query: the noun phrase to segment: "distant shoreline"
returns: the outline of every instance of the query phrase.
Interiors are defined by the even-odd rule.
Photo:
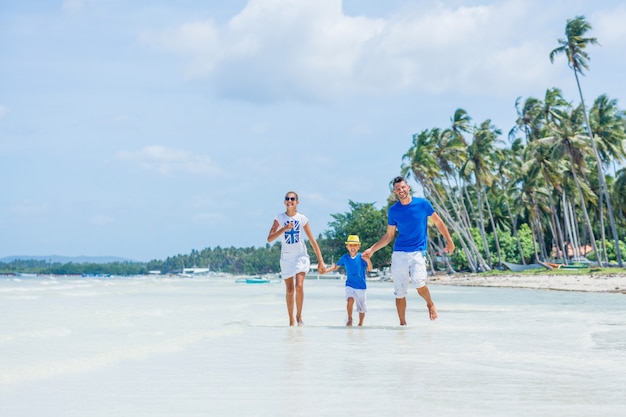
[[[451,275],[441,274],[429,277],[429,283],[439,285],[468,286],[490,287],[521,288],[566,291],[593,292],[626,293],[626,269],[619,269],[614,272],[605,270],[599,272],[572,274],[559,274],[541,273],[525,274],[515,273],[498,275],[494,274],[455,274]]]

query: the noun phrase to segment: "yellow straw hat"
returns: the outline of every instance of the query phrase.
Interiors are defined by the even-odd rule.
[[[356,244],[360,245],[361,243],[358,235],[349,235],[347,241],[346,240],[345,244]]]

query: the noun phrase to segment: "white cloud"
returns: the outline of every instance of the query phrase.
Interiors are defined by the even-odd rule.
[[[626,6],[617,6],[614,10],[601,11],[596,13],[588,20],[592,26],[591,36],[598,38],[600,44],[606,47],[612,45],[621,46],[626,35],[626,27],[623,22],[626,21]]]
[[[221,175],[221,170],[208,156],[202,155],[197,155],[187,151],[158,145],[153,145],[144,147],[136,151],[122,150],[115,155],[115,159],[134,162],[143,169],[150,171],[158,172],[163,175],[171,175],[177,173],[182,173],[194,175],[203,175],[216,176]]]
[[[11,208],[11,211],[15,214],[21,216],[33,217],[37,217],[48,213],[50,208],[48,202],[38,202],[27,199],[14,204]]]
[[[99,214],[92,217],[91,221],[94,225],[103,226],[107,226],[113,223],[114,219],[110,216],[101,214]]]
[[[65,12],[72,13],[76,13],[80,12],[83,8],[83,0],[63,0],[62,7],[62,8]]]
[[[271,129],[271,125],[267,122],[256,122],[248,127],[248,131],[250,134],[257,135],[261,135],[266,133],[270,131]]]
[[[350,16],[343,13],[340,0],[250,0],[244,9],[226,24],[220,26],[211,21],[189,22],[161,33],[145,34],[144,39],[163,48],[189,57],[188,75],[194,78],[208,80],[221,95],[252,100],[300,99],[305,100],[330,100],[352,94],[414,91],[432,93],[490,91],[519,89],[520,84],[537,83],[537,77],[547,77],[553,70],[547,58],[553,39],[534,39],[531,23],[532,13],[526,1],[512,0],[485,5],[452,7],[439,3],[417,3],[386,19]]]

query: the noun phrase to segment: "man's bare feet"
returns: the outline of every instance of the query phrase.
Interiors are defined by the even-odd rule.
[[[299,318],[298,316],[297,321],[298,326],[304,326],[304,323],[300,317]]]
[[[438,316],[436,309],[434,305],[435,304],[432,304],[427,306],[429,311],[430,320],[435,320]]]
[[[352,320],[353,319],[349,318],[346,324],[346,326],[352,326]]]

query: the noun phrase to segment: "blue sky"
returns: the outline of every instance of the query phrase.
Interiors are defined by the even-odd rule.
[[[562,56],[552,65],[547,55],[564,35],[566,19],[585,15],[601,45],[590,48],[590,70],[581,82],[588,103],[604,92],[626,108],[626,43],[626,5],[619,1],[557,1],[261,0],[136,0],[77,0],[24,2],[0,0],[0,257],[17,255],[116,256],[145,261],[217,246],[263,247],[274,216],[283,209],[283,193],[293,189],[301,195],[299,210],[308,216],[315,235],[327,229],[332,214],[348,212],[349,200],[383,206],[389,193],[388,181],[399,172],[403,155],[411,146],[412,134],[434,127],[446,128],[456,108],[465,108],[477,125],[488,118],[506,134],[516,121],[515,99],[543,96],[547,88],[559,87],[570,102],[579,103],[573,75]]]

